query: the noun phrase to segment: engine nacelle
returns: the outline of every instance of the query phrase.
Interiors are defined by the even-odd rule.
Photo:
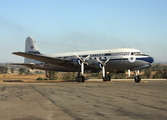
[[[91,66],[95,68],[96,69],[102,69],[102,66],[100,62],[93,62],[88,64],[90,65],[88,66]]]
[[[74,66],[78,67],[81,66],[81,62],[80,59],[73,59],[72,62],[74,65]]]

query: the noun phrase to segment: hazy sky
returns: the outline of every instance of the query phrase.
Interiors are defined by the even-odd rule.
[[[44,54],[59,53],[67,52],[84,51],[92,50],[109,49],[122,48],[125,46],[128,48],[132,48],[134,47],[142,51],[142,53],[148,54],[154,58],[156,62],[166,62],[167,60],[167,0],[0,0],[0,41],[1,45],[0,50],[0,63],[5,62],[23,62],[23,58],[18,56],[13,55],[12,52],[21,51],[25,51],[25,39],[29,36],[34,37],[39,50]]]

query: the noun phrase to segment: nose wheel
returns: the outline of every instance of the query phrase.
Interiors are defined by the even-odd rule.
[[[136,83],[139,83],[141,80],[140,76],[138,75],[139,74],[139,71],[137,72],[136,70],[135,73],[136,75],[134,79]],[[137,73],[138,73],[138,74]]]
[[[136,75],[134,79],[136,83],[139,83],[141,80],[140,76],[138,74],[137,77]]]

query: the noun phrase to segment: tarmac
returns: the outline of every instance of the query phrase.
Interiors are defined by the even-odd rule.
[[[32,82],[28,83],[22,82],[0,82],[0,119],[3,120],[159,120],[167,120],[167,80],[161,80],[144,80],[140,83],[136,83],[131,80],[113,80],[109,82],[103,82],[99,80],[89,80],[84,83],[77,83],[72,81],[68,82],[64,82],[60,81],[56,82],[38,82],[34,83]]]

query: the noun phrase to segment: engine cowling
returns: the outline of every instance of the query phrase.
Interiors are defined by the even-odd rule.
[[[102,66],[100,62],[92,62],[94,63],[90,63],[88,64],[96,69],[102,69]]]
[[[74,66],[78,67],[81,66],[81,62],[80,59],[73,59],[72,62],[74,65]]]

